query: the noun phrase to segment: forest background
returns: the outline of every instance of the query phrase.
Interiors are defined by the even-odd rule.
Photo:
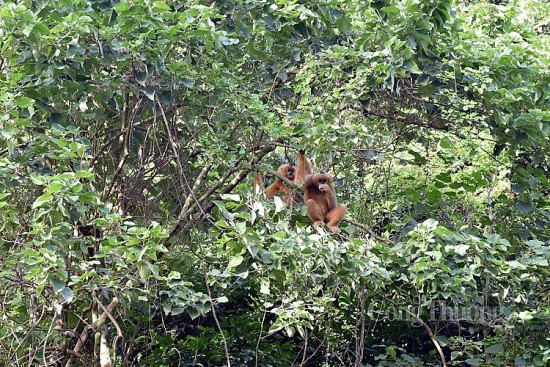
[[[273,1],[19,0],[0,3],[0,366],[546,366],[550,365],[549,175],[550,9],[544,0],[474,1],[424,0],[285,0]],[[324,170],[334,176],[339,202],[347,204],[347,217],[338,236],[312,226],[301,203],[290,209],[279,201],[264,200],[252,189],[252,174],[261,173],[269,184],[274,178],[270,171],[294,159],[299,149],[304,149],[315,171]]]

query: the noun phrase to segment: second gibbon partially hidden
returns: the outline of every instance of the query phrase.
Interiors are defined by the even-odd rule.
[[[304,152],[300,151],[297,157],[297,165],[295,166],[288,164],[281,165],[278,169],[278,173],[285,177],[299,186],[304,182],[306,175],[311,174],[311,169]],[[266,192],[266,196],[269,200],[275,196],[280,196],[283,201],[287,204],[290,204],[291,197],[289,188],[284,183],[281,179],[277,178],[274,183],[267,187]]]

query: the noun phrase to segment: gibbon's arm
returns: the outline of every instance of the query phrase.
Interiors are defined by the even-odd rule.
[[[312,173],[310,165],[306,157],[305,156],[305,152],[302,150],[300,150],[297,157],[297,163],[295,176],[294,183],[298,185],[301,185],[305,180],[306,176]]]
[[[329,210],[331,210],[338,206],[336,193],[332,183],[331,181],[328,185],[330,189],[330,192],[327,192],[327,196],[328,194],[329,196],[328,200]]]

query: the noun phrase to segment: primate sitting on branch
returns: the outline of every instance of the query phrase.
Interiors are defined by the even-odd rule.
[[[320,172],[322,173],[311,174],[306,177],[303,185],[304,195],[304,200],[307,206],[308,215],[315,226],[322,226],[325,224],[336,234],[340,233],[339,225],[343,219],[345,214],[345,204],[338,204],[332,178],[328,173]]]

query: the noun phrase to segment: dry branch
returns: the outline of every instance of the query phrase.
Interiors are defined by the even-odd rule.
[[[75,346],[71,352],[71,356],[64,367],[70,367],[74,365],[74,355],[80,355],[81,350],[92,332],[95,331],[103,325],[109,316],[118,304],[119,302],[118,298],[115,297],[106,308],[105,310],[95,322],[86,326],[78,338],[78,340]]]
[[[415,125],[417,126],[431,129],[448,131],[450,126],[444,125],[440,125],[433,123],[427,123],[423,122],[418,119],[414,118],[408,118],[387,114],[378,111],[370,110],[369,109],[368,114],[373,115],[377,117],[392,121],[406,124],[411,125]]]
[[[229,193],[251,172],[252,172],[261,159],[276,148],[275,142],[267,144],[263,147],[256,150],[255,153],[244,167],[239,169],[240,160],[232,166],[228,168],[223,177],[217,182],[204,194],[188,207],[183,207],[179,214],[173,229],[170,234],[165,243],[172,237],[180,233],[183,229],[187,229],[191,227],[192,223],[189,219],[196,210],[200,209],[203,215],[209,212],[214,207],[213,200],[218,200],[221,194],[225,194]],[[228,183],[227,180],[236,172],[238,173]],[[219,190],[219,194],[214,193]],[[207,200],[209,202],[204,204]]]

